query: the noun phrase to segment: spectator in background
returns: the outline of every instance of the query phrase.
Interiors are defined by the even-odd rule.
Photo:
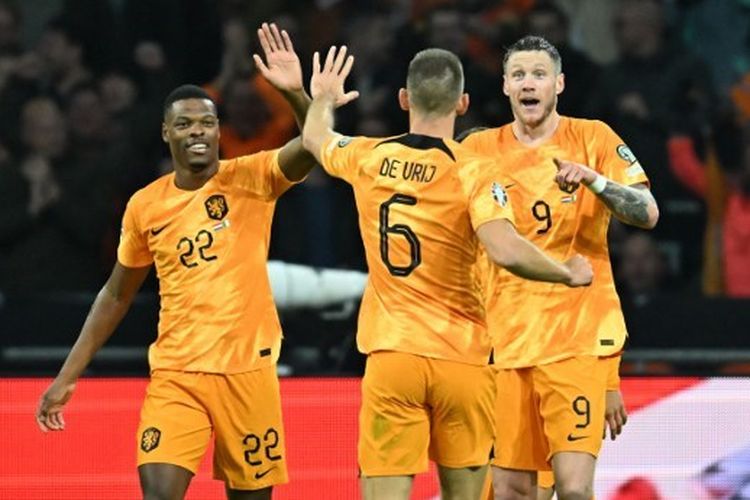
[[[725,164],[726,170],[721,177],[712,179],[706,162],[699,157],[695,149],[694,142],[689,136],[677,135],[669,140],[670,167],[675,176],[689,189],[701,197],[709,196],[711,190],[718,186],[711,186],[712,181],[724,185],[718,188],[723,192],[720,228],[720,240],[723,290],[727,296],[735,298],[750,298],[750,124],[741,132],[742,138],[738,153],[729,157],[729,164]]]
[[[218,71],[221,58],[221,26],[217,2],[213,0],[150,0],[146,2],[139,0],[123,0],[121,24],[125,27],[126,49],[130,54],[137,54],[144,51],[159,52],[163,61],[169,64],[168,70],[172,78],[166,88],[172,88],[172,82],[192,82],[203,83],[211,80]],[[161,99],[166,95],[166,90],[160,97]]]
[[[251,56],[250,38],[244,25],[239,20],[231,20],[224,25],[224,50],[221,69],[217,77],[205,89],[220,106],[221,126],[220,148],[222,158],[232,158],[278,147],[290,139],[295,135],[295,121],[289,105],[260,74],[254,71]]]
[[[618,268],[618,287],[623,305],[625,310],[643,306],[650,302],[654,297],[664,292],[668,288],[669,273],[664,254],[658,247],[652,236],[644,232],[635,232],[627,236],[622,246]]]
[[[22,107],[21,134],[25,152],[18,164],[18,170],[9,176],[18,193],[12,193],[13,204],[7,206],[5,215],[11,223],[4,226],[5,235],[0,236],[2,242],[3,288],[9,292],[32,294],[59,291],[63,289],[80,291],[93,289],[102,276],[103,268],[101,253],[103,236],[110,214],[106,207],[107,195],[93,170],[70,162],[67,128],[64,115],[52,99],[44,97],[30,100]]]
[[[0,66],[2,63],[2,59],[9,56],[14,57],[18,56],[22,51],[20,40],[21,17],[21,13],[16,3],[9,0],[0,0]]]
[[[99,75],[122,65],[123,61],[123,48],[121,44],[121,26],[118,22],[114,6],[115,2],[96,0],[62,0],[62,5],[59,16],[63,23],[76,33],[77,38],[85,48],[86,64],[95,74]]]
[[[675,39],[670,38],[665,21],[664,5],[658,0],[620,0],[617,6],[614,29],[620,52],[619,60],[603,69],[599,83],[592,88],[587,115],[608,122],[636,152],[641,163],[648,166],[654,195],[660,202],[662,221],[655,230],[656,237],[666,244],[665,248],[679,265],[681,273],[688,276],[700,267],[705,213],[702,203],[679,183],[669,169],[666,144],[671,130],[676,127],[696,135],[711,121],[711,105],[716,100],[707,66],[688,52]]]
[[[265,85],[258,85],[259,80],[258,75],[253,75],[252,79],[244,78],[235,78],[229,81],[221,93],[222,103],[222,117],[220,145],[222,158],[231,158],[277,147],[279,142],[283,143],[293,136],[294,118],[285,102],[277,102],[277,98],[270,100]]]
[[[395,68],[393,58],[396,42],[390,17],[383,12],[370,15],[361,15],[348,22],[345,29],[346,44],[359,62],[352,69],[352,86],[361,90],[361,97],[353,103],[337,112],[337,120],[343,129],[357,135],[386,136],[391,135],[392,131],[403,129],[405,125],[404,116],[398,105],[396,95],[404,79],[401,71]]]
[[[569,30],[569,19],[563,10],[550,0],[544,0],[536,3],[525,17],[526,33],[541,36],[556,46],[564,63],[563,71],[567,80],[580,84],[567,86],[564,92],[559,96],[558,110],[561,114],[570,116],[579,117],[583,116],[592,89],[596,84],[600,69],[586,54],[571,46]]]
[[[466,92],[471,96],[472,104],[465,116],[457,118],[457,129],[466,128],[497,121],[497,111],[503,108],[501,96],[498,90],[500,83],[497,77],[497,68],[489,68],[476,62],[469,52],[470,29],[472,25],[470,15],[463,12],[457,8],[450,8],[444,7],[429,12],[425,19],[426,26],[423,46],[443,48],[452,52],[461,58],[464,65]]]
[[[93,83],[94,75],[85,62],[84,45],[77,33],[59,19],[50,22],[45,29],[37,49],[42,59],[44,70],[41,83],[41,90],[52,95],[65,102],[71,92],[76,86]]]

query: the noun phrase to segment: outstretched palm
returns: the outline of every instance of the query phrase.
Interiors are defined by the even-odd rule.
[[[331,95],[337,108],[357,98],[360,94],[356,91],[344,92],[344,83],[351,70],[354,60],[353,56],[347,56],[347,47],[343,46],[339,48],[332,46],[329,50],[322,69],[320,63],[320,56],[318,52],[314,52],[313,63],[313,73],[310,84],[310,91],[313,98],[326,94]]]
[[[301,67],[299,59],[294,49],[290,37],[284,29],[280,31],[274,23],[263,23],[258,32],[258,37],[266,59],[265,64],[259,55],[254,54],[253,58],[262,75],[275,87],[281,91],[297,91],[303,88]]]

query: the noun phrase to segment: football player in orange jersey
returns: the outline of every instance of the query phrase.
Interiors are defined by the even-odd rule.
[[[606,439],[607,430],[609,430],[610,439],[614,441],[622,432],[624,427],[627,422],[627,413],[620,388],[620,379],[619,375],[620,355],[604,359],[603,361],[610,364],[610,368],[608,372],[608,377],[605,404],[605,412],[604,433],[601,438]],[[537,500],[552,500],[555,491],[553,471],[537,471]]]
[[[137,463],[144,499],[182,498],[214,434],[214,476],[225,482],[228,499],[270,499],[273,485],[288,481],[276,364],[281,342],[281,331],[270,288],[266,266],[271,223],[276,199],[295,183],[303,180],[315,162],[297,137],[279,149],[228,160],[219,160],[219,123],[215,104],[201,88],[187,84],[174,90],[165,100],[162,136],[170,149],[175,171],[160,178],[132,195],[124,214],[117,261],[111,275],[96,298],[76,342],[56,378],[41,397],[35,418],[43,432],[64,430],[63,410],[86,366],[122,320],[153,263],[159,280],[161,301],[158,335],[148,352],[151,374],[138,431]],[[286,98],[302,125],[310,100],[303,87],[301,66],[287,33],[265,23],[258,32],[266,60],[253,56],[260,71]]]
[[[429,457],[437,462],[443,499],[479,499],[485,478],[493,439],[494,376],[488,365],[490,349],[481,297],[473,273],[480,241],[497,264],[523,277],[574,286],[587,285],[592,278],[588,262],[574,255],[563,263],[551,259],[516,233],[503,177],[498,177],[494,160],[472,153],[452,139],[455,117],[467,110],[468,96],[463,93],[463,71],[459,59],[447,50],[429,49],[418,53],[410,63],[406,88],[399,91],[399,102],[410,118],[410,133],[388,138],[346,137],[333,131],[332,108],[354,61],[343,49],[330,48],[322,69],[316,52],[310,89],[313,97],[302,139],[327,172],[353,185],[370,277],[361,304],[357,336],[358,349],[368,355],[362,384],[358,452],[364,499],[408,499],[414,475],[427,470]]]
[[[520,280],[506,272],[490,266],[487,276],[487,320],[494,347],[498,394],[495,413],[497,433],[493,468],[495,499],[536,498],[536,471],[553,469],[557,496],[562,499],[591,499],[596,459],[604,426],[607,363],[599,360],[620,353],[627,335],[609,261],[607,231],[611,214],[624,223],[647,229],[655,227],[659,213],[645,173],[632,152],[610,128],[602,122],[560,116],[556,110],[557,97],[565,86],[561,59],[555,47],[541,37],[527,36],[510,46],[503,61],[503,91],[509,98],[514,117],[512,124],[473,133],[461,143],[480,154],[497,157],[512,186],[508,188],[518,231],[558,260],[580,253],[591,260],[596,278],[591,287],[573,290],[555,285]]]

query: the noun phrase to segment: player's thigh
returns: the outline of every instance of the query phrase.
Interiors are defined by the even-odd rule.
[[[409,500],[413,481],[413,476],[378,476],[368,477],[364,476],[360,478],[362,495],[364,500],[380,500],[384,499],[393,500]]]
[[[550,469],[548,461],[549,448],[544,433],[542,417],[540,413],[539,400],[535,389],[532,368],[521,369],[499,369],[495,370],[496,395],[494,412],[496,433],[494,451],[493,465],[507,469],[533,471]]]
[[[146,463],[138,467],[139,479],[144,500],[155,500],[179,498],[183,498],[194,474],[190,471],[182,467],[175,465],[163,463]]]
[[[494,419],[495,383],[493,370],[488,365],[480,366],[445,360],[431,359],[427,361],[431,369],[427,401],[430,408],[430,456],[437,464],[454,470],[447,477],[458,476],[475,477],[474,471],[459,472],[455,469],[480,467],[489,464],[494,438]]]
[[[215,375],[209,404],[215,430],[214,477],[225,482],[228,488],[235,490],[262,490],[274,485],[286,483],[288,479],[279,383],[275,364],[252,371],[227,375]]]
[[[227,500],[272,500],[272,487],[263,488],[263,489],[250,491],[244,490],[237,490],[229,488],[226,488]]]
[[[154,372],[148,385],[141,413],[141,417],[137,433],[137,463],[139,468],[146,464],[169,464],[183,468],[193,474],[196,472],[210,441],[212,429],[211,421],[203,403],[203,374],[186,373],[160,370]]]
[[[534,384],[539,395],[541,412],[544,422],[544,429],[550,448],[550,458],[559,452],[581,452],[596,457],[601,447],[604,424],[605,400],[608,365],[593,356],[581,356],[534,368]]]
[[[379,351],[368,355],[362,385],[362,399],[359,418],[358,460],[362,475],[367,477],[382,476],[407,476],[426,471],[428,466],[429,416],[426,404],[426,392],[428,373],[427,358],[410,354],[388,351]]]

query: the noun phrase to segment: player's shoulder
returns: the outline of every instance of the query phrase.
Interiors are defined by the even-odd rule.
[[[161,176],[135,192],[130,198],[128,205],[133,208],[146,206],[163,199],[165,192],[169,190],[170,186],[174,184],[174,180],[175,176],[174,171]]]
[[[580,133],[584,135],[590,135],[600,133],[606,133],[612,130],[605,122],[600,120],[565,116],[561,116],[561,118],[568,128],[574,132]]]
[[[259,151],[251,154],[239,156],[234,158],[220,160],[218,170],[219,175],[241,168],[254,167],[270,160],[278,155],[280,148]]]
[[[469,142],[476,140],[491,138],[496,138],[499,132],[504,126],[496,127],[480,126],[476,126],[465,130],[457,134],[455,140],[460,143]]]
[[[447,140],[446,142],[454,154],[458,174],[463,183],[468,183],[472,185],[489,175],[494,175],[499,174],[500,166],[494,157],[475,150],[461,143],[451,140]]]
[[[479,152],[468,145],[453,139],[446,139],[445,141],[446,145],[452,152],[457,163],[464,164],[473,163],[479,161],[489,161],[489,157]]]

